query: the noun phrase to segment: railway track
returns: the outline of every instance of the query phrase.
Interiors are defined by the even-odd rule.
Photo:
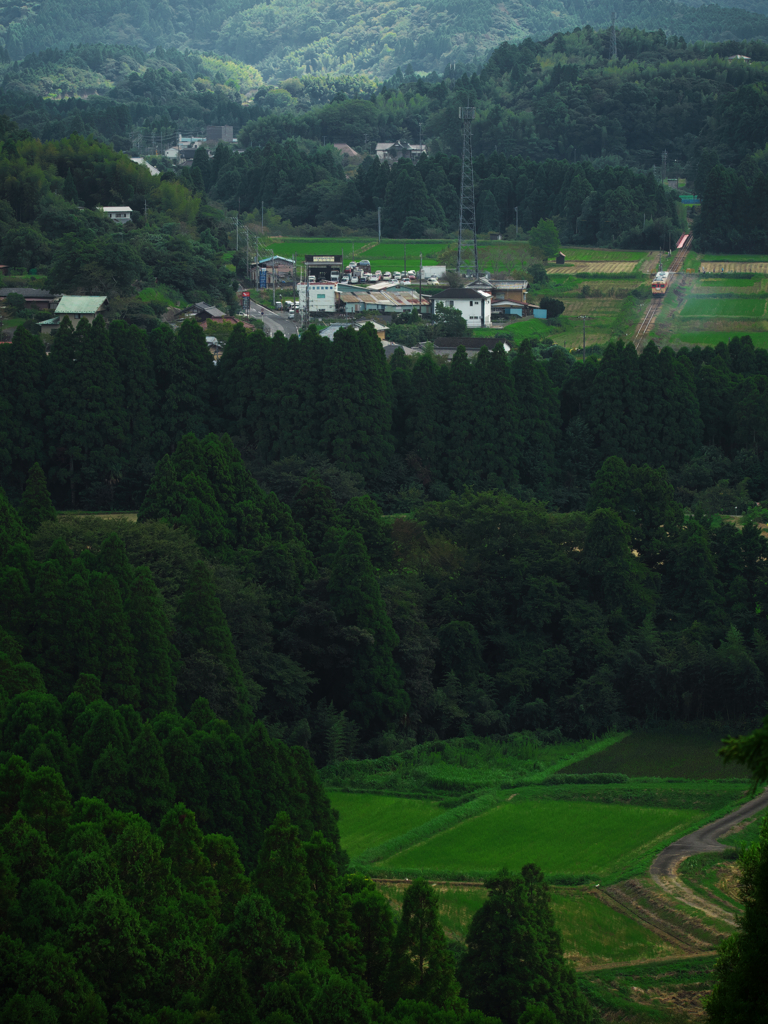
[[[638,353],[642,350],[643,344],[657,317],[662,305],[664,296],[657,296],[652,299],[637,329],[634,340],[634,344]],[[671,286],[675,276],[682,267],[689,250],[691,238],[689,234],[684,245],[677,253],[669,269]]]

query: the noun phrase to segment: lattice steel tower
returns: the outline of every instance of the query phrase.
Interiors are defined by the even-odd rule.
[[[478,277],[478,259],[473,168],[472,153],[472,139],[471,128],[475,113],[475,107],[460,107],[459,116],[462,122],[463,136],[462,171],[461,177],[458,244],[457,272],[473,278]]]

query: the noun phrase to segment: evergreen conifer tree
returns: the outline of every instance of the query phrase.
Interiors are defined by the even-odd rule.
[[[447,403],[446,426],[449,438],[448,447],[451,456],[446,459],[446,480],[453,489],[459,492],[466,486],[471,485],[475,480],[473,448],[475,432],[475,397],[473,393],[473,379],[474,369],[463,346],[459,346],[451,361],[447,389]]]
[[[444,465],[447,454],[445,446],[446,435],[445,412],[446,388],[448,377],[443,367],[438,365],[431,354],[427,353],[418,359],[411,373],[411,383],[416,399],[410,425],[410,435],[407,442],[409,451],[418,461],[420,474],[425,485],[442,481]]]
[[[15,495],[21,491],[29,466],[35,462],[45,463],[46,449],[45,417],[46,409],[45,400],[48,363],[41,336],[32,335],[22,324],[14,333],[12,343],[0,347],[0,449],[0,475],[6,478]]]
[[[341,623],[365,631],[357,646],[354,663],[338,681],[338,688],[331,696],[338,708],[347,710],[368,734],[391,725],[408,710],[408,698],[392,655],[398,639],[386,612],[376,577],[361,537],[356,531],[347,531],[332,564],[328,590],[332,608]]]
[[[334,499],[332,491],[315,476],[309,476],[303,482],[292,504],[293,515],[303,528],[310,549],[316,557],[319,553],[326,534],[329,529],[342,527],[343,520]]]
[[[71,505],[75,505],[81,488],[96,507],[111,507],[115,485],[121,476],[126,440],[126,417],[124,409],[124,393],[112,345],[102,318],[98,316],[91,325],[83,318],[74,332],[66,319],[58,331],[52,352],[47,396],[49,445],[59,464],[64,463],[56,472],[60,482],[69,485]]]
[[[203,330],[194,320],[187,320],[177,333],[165,325],[155,329],[150,338],[150,347],[155,360],[156,376],[160,393],[160,428],[172,446],[186,434],[191,432],[200,437],[209,432],[214,365],[207,347]]]
[[[62,191],[63,198],[70,202],[75,203],[79,201],[79,197],[75,183],[72,174],[71,166],[67,171],[67,173]]]
[[[174,790],[171,784],[160,744],[150,724],[145,722],[139,735],[132,745],[128,758],[128,767],[136,812],[155,826],[159,825],[162,818],[172,805]]]
[[[298,828],[292,824],[286,811],[280,811],[266,832],[259,854],[255,878],[258,889],[285,919],[286,928],[297,936],[301,944],[305,959],[326,961],[327,957],[323,945],[326,927],[318,912],[316,898],[307,869],[307,853],[301,841]]]
[[[556,473],[556,449],[560,432],[560,418],[556,391],[541,361],[534,360],[530,341],[525,339],[512,365],[519,410],[520,459],[519,464],[521,483],[540,494],[550,493],[554,484]]]
[[[126,605],[130,630],[133,637],[135,650],[135,677],[139,692],[139,705],[144,715],[149,718],[164,711],[172,711],[175,705],[175,685],[174,664],[178,654],[174,651],[171,640],[171,632],[162,598],[147,566],[141,566],[135,571]]]
[[[458,1009],[459,989],[454,973],[454,963],[439,917],[437,892],[425,879],[418,879],[410,884],[404,895],[401,918],[392,945],[386,1001],[391,1007],[398,999],[410,999],[432,1003],[443,1009]]]
[[[20,518],[30,533],[34,533],[44,521],[56,521],[56,513],[51,500],[44,474],[40,465],[36,461],[30,469],[19,510]]]
[[[525,865],[520,876],[510,876],[505,870],[485,884],[490,893],[471,921],[467,936],[467,950],[459,966],[458,976],[471,1008],[500,1019],[503,1024],[516,1024],[528,1012],[532,1021],[537,1004],[542,1004],[550,1010],[559,1024],[592,1024],[592,1011],[578,986],[572,970],[565,962],[550,905],[548,889],[541,872],[535,865]]]
[[[94,567],[99,572],[109,574],[116,582],[119,588],[122,599],[126,600],[130,592],[133,575],[133,569],[127,557],[124,540],[118,533],[110,533],[103,541],[99,550]]]
[[[117,706],[124,704],[138,705],[139,701],[139,689],[135,675],[135,648],[117,581],[110,575],[96,572],[91,574],[90,581],[95,622],[94,643],[104,699]]]
[[[323,364],[323,385],[326,407],[324,437],[328,456],[344,469],[360,473],[368,480],[376,479],[388,465],[392,454],[391,425],[392,404],[391,384],[381,343],[372,326],[367,325],[357,331],[350,327],[337,331]]]
[[[159,455],[169,447],[169,438],[158,429],[158,396],[154,366],[146,332],[136,325],[130,325],[121,320],[113,320],[109,326],[109,335],[116,358],[123,390],[126,419],[126,465],[122,491],[131,508],[138,506],[137,498],[147,487]]]
[[[176,627],[184,665],[179,681],[180,694],[186,707],[190,706],[199,696],[205,696],[215,711],[239,727],[243,727],[251,718],[252,710],[249,705],[245,682],[235,651],[230,629],[217,596],[211,572],[206,563],[198,562],[192,572],[177,610]]]
[[[520,414],[515,379],[510,370],[507,354],[500,342],[490,354],[485,348],[479,353],[472,374],[472,386],[474,401],[473,432],[472,481],[477,487],[511,487],[518,479],[517,467],[520,451]]]

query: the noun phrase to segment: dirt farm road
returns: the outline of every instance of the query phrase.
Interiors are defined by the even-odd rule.
[[[711,916],[735,925],[734,915],[696,894],[683,883],[678,874],[678,868],[685,859],[696,854],[711,852],[723,852],[724,847],[716,841],[735,825],[768,807],[768,787],[763,793],[726,815],[677,840],[661,852],[651,864],[650,874],[654,881],[671,896]]]

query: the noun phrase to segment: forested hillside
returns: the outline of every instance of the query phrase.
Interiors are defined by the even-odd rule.
[[[256,151],[243,154],[238,166],[242,178],[253,160],[272,162],[286,143],[346,142],[366,155],[377,141],[396,138],[429,140],[432,156],[460,154],[460,128],[455,109],[470,102],[476,107],[473,141],[475,155],[540,161],[552,158],[577,163],[609,157],[645,172],[660,166],[662,150],[667,149],[669,175],[686,177],[701,195],[714,160],[734,169],[765,149],[767,45],[757,42],[689,46],[681,37],[623,29],[619,60],[609,60],[609,33],[585,28],[540,43],[504,44],[492,52],[482,69],[470,75],[459,66],[425,78],[399,71],[382,85],[363,75],[288,77],[277,86],[264,86],[258,71],[243,64],[158,48],[150,58],[136,48],[83,46],[66,53],[47,51],[5,67],[2,83],[5,110],[33,135],[44,141],[92,132],[95,138],[128,151],[137,132],[147,143],[170,144],[173,130],[199,131],[208,123],[232,123],[243,146]],[[249,200],[277,205],[277,186],[262,195],[255,184],[248,186]],[[751,65],[724,59],[738,50],[754,57]],[[291,179],[292,201],[300,190]],[[220,200],[231,202],[231,194],[223,191]]]
[[[373,7],[356,0],[330,6],[311,0],[276,0],[265,7],[247,0],[217,1],[204,5],[197,0],[152,0],[126,8],[115,0],[98,3],[82,0],[62,6],[55,0],[38,0],[20,7],[10,0],[2,0],[0,7],[0,41],[4,58],[14,60],[51,47],[85,44],[124,44],[153,50],[156,46],[201,49],[242,59],[257,66],[265,78],[280,79],[301,74],[367,72],[383,78],[408,62],[419,72],[442,71],[446,64],[458,62],[479,66],[493,48],[505,40],[516,42],[528,36],[540,39],[587,24],[605,27],[616,10],[619,25],[664,32],[695,40],[768,39],[768,20],[758,0],[699,6],[665,0],[584,3],[580,0],[565,0],[557,9],[527,0],[481,12],[447,0],[428,0],[416,6],[397,0]]]
[[[235,329],[217,368],[207,356],[201,329],[191,323],[177,333],[98,322],[59,332],[50,357],[21,329],[3,350],[4,483],[18,496],[32,460],[40,461],[59,506],[140,507],[139,526],[119,530],[129,558],[147,562],[166,604],[165,690],[188,715],[201,697],[240,731],[261,715],[280,733],[308,746],[319,761],[360,750],[385,752],[404,738],[454,735],[466,726],[481,734],[539,727],[578,737],[646,717],[747,717],[760,702],[768,666],[763,535],[754,527],[712,526],[713,513],[746,513],[767,491],[763,405],[768,358],[745,338],[714,350],[681,351],[610,344],[601,362],[574,363],[559,349],[536,352],[526,343],[511,357],[499,346],[470,363],[461,349],[449,367],[425,357],[386,361],[373,330],[340,330],[331,344],[311,329],[298,340]],[[112,526],[94,519],[43,524],[33,538],[34,560],[14,554],[5,586],[7,624],[55,697],[65,702],[82,671],[155,713],[167,710],[142,695],[148,676],[137,668],[144,644],[131,648],[130,624],[96,628],[96,608],[120,607],[116,597],[102,598],[100,547]],[[94,632],[88,643],[67,617],[94,601]],[[50,595],[75,573],[83,596],[63,606]],[[116,635],[128,652],[113,683],[105,658],[114,657]],[[51,619],[38,618],[36,592]],[[383,521],[380,508],[406,518]],[[43,572],[35,559],[57,561]]]

